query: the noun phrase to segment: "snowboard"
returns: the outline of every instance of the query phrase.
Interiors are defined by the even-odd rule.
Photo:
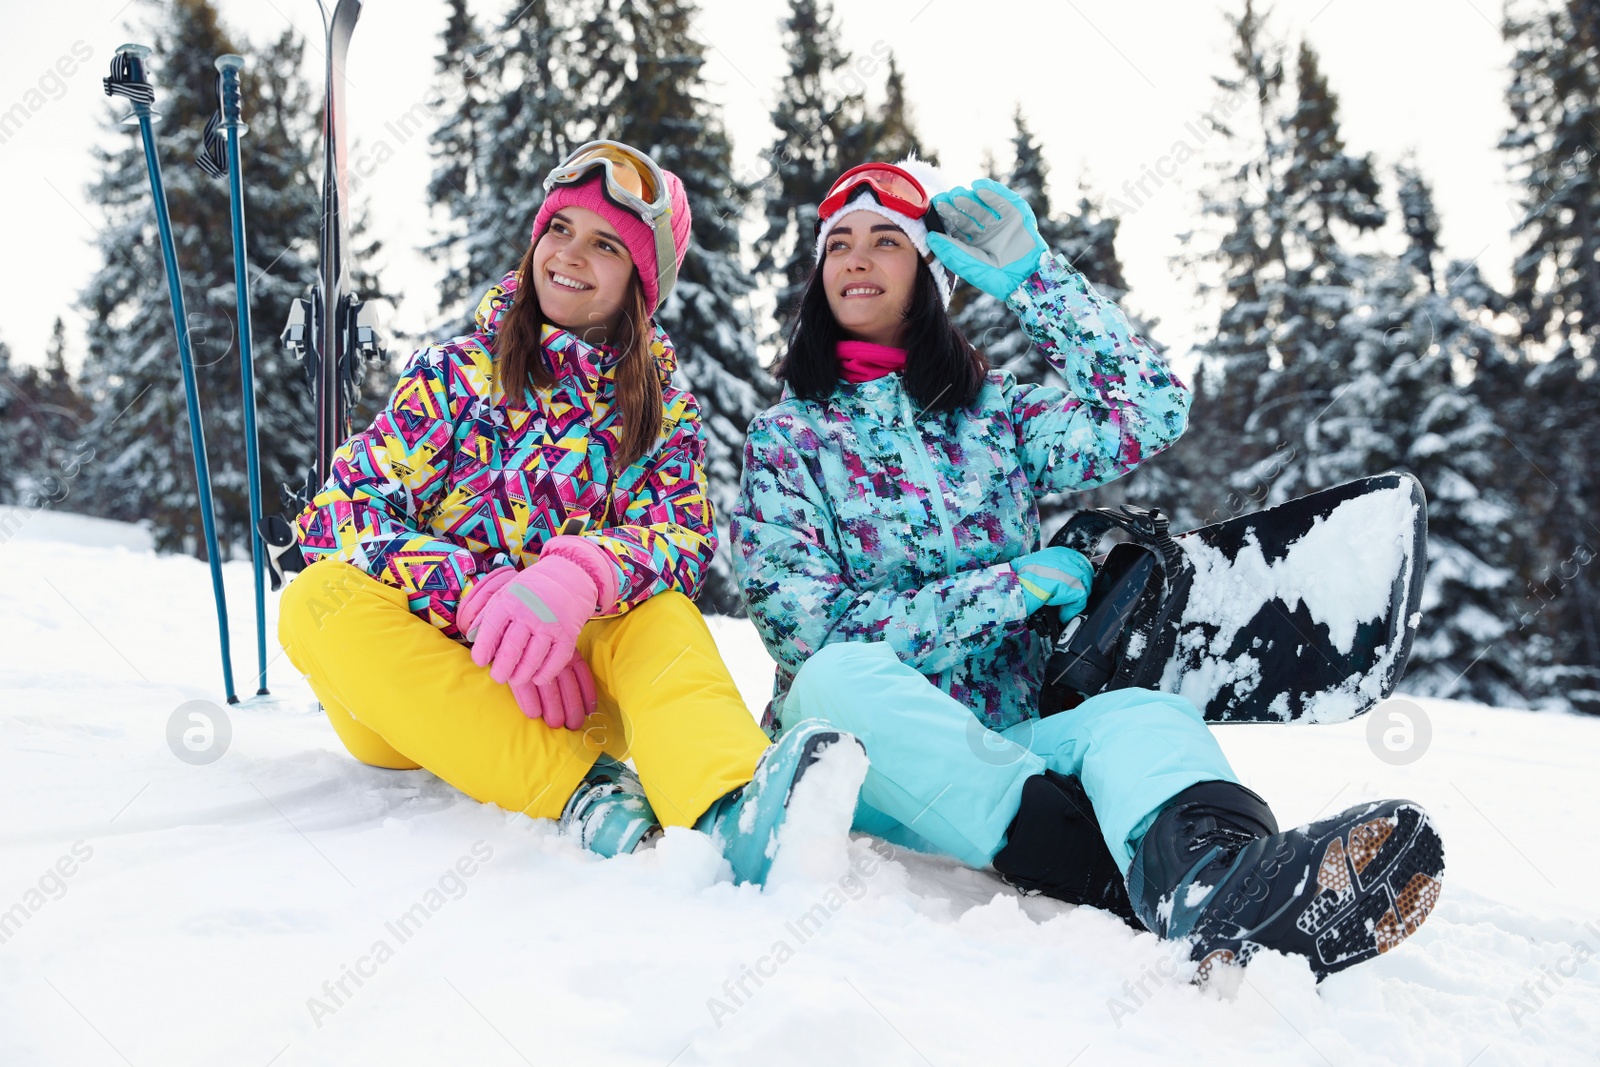
[[[1100,692],[1139,686],[1191,699],[1211,722],[1334,722],[1359,716],[1393,692],[1402,675],[1418,625],[1426,562],[1426,502],[1421,484],[1409,474],[1391,472],[1345,484],[1175,536],[1160,510],[1130,506],[1079,512],[1051,540],[1094,557],[1103,535],[1119,529],[1128,537],[1095,562],[1096,571],[1086,609],[1063,625],[1050,608],[1035,614],[1032,624],[1050,642],[1039,714],[1059,713]]]

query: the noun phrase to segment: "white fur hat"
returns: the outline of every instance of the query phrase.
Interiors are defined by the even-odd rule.
[[[904,231],[929,267],[946,307],[950,304],[956,278],[930,251],[927,238],[928,230],[924,220],[910,218],[883,205],[866,189],[861,189],[843,207],[822,223],[816,242],[815,259],[820,261],[830,232],[836,223],[847,214],[861,209],[881,215]],[[921,185],[930,198],[948,190],[950,186],[936,166],[913,155],[894,164],[912,175]]]

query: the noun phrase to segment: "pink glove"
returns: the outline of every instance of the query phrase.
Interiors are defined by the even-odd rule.
[[[597,614],[614,610],[617,592],[617,569],[603,548],[578,536],[562,536],[549,540],[534,563],[506,581],[496,572],[482,582],[496,582],[485,603],[473,594],[463,606],[472,617],[465,634],[472,645],[473,661],[479,666],[490,666],[491,679],[517,687],[551,685],[574,656],[578,635],[583,625]]]
[[[567,665],[556,676],[555,681],[543,686],[532,684],[512,685],[512,691],[523,714],[531,719],[542,718],[551,729],[581,730],[586,716],[597,709],[596,689],[591,673],[581,654],[574,653]]]
[[[464,638],[476,629],[478,617],[500,589],[518,574],[517,568],[510,564],[495,569],[472,585],[458,604],[456,615],[456,628]]]
[[[581,656],[575,653],[553,682],[541,687],[532,683],[511,687],[520,710],[530,719],[543,719],[551,729],[580,729],[587,715],[597,709],[597,697],[592,675]],[[476,582],[461,601],[456,614],[456,628],[464,635],[476,630],[478,617],[500,590],[518,575],[517,568],[508,565],[498,568]]]

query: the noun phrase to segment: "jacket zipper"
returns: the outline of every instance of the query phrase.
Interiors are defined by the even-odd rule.
[[[930,453],[916,423],[916,417],[911,409],[909,397],[901,387],[899,394],[907,430],[916,440],[914,447],[923,465],[934,503],[934,508],[942,542],[946,550],[946,577],[950,574],[948,566],[956,558],[956,548],[952,526],[943,496],[942,487]]]
[[[950,576],[949,567],[954,563],[956,556],[956,547],[948,510],[945,504],[942,487],[930,452],[916,422],[916,414],[912,411],[909,395],[903,390],[903,384],[897,384],[900,404],[905,420],[906,431],[915,439],[912,448],[918,456],[924,469],[931,497],[934,501],[935,520],[939,527],[940,538],[946,550],[944,574]],[[938,673],[932,680],[946,695],[951,692],[955,672],[953,668]]]

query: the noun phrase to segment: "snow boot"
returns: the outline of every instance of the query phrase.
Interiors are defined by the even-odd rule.
[[[1395,800],[1359,805],[1332,817],[1281,832],[1265,801],[1241,785],[1214,780],[1186,788],[1165,806],[1139,844],[1129,872],[1129,895],[1143,922],[1160,936],[1191,941],[1190,959],[1201,964],[1195,982],[1204,983],[1221,965],[1242,965],[1261,948],[1306,956],[1317,979],[1387,952],[1417,930],[1439,898],[1444,865],[1442,842],[1423,808],[1409,801]]]
[[[660,834],[661,828],[636,775],[629,767],[602,755],[570,797],[559,819],[559,830],[575,837],[583,847],[606,858],[633,852],[648,840]]]
[[[782,844],[792,802],[805,776],[816,767],[833,745],[853,745],[862,750],[860,740],[815,718],[797,724],[763,754],[750,783],[716,800],[694,827],[708,835],[733,868],[735,883],[764,885]],[[852,773],[854,790],[847,805],[836,805],[841,823],[836,828],[839,839],[847,837],[855,806],[854,792],[858,792],[866,770],[864,758]],[[811,835],[830,828],[807,826]]]

